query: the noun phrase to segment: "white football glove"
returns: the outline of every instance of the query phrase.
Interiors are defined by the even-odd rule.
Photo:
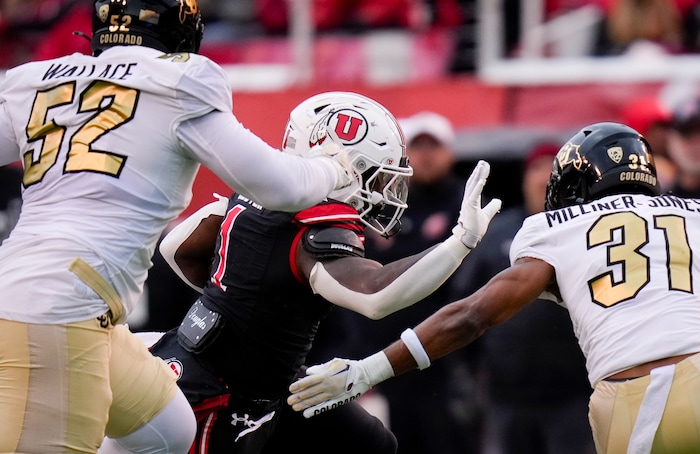
[[[351,163],[348,150],[329,140],[325,140],[322,144],[312,147],[308,154],[308,158],[313,158],[322,157],[329,158],[336,169],[337,173],[337,182],[334,190],[345,188],[354,185],[359,185],[358,180]]]
[[[461,239],[462,243],[470,249],[474,249],[485,233],[493,217],[500,211],[502,203],[500,199],[492,199],[485,207],[481,208],[481,194],[490,172],[490,165],[484,161],[479,161],[473,171],[466,183],[461,209],[457,225],[453,228],[452,233],[456,236]]]
[[[379,352],[360,361],[337,358],[323,364],[310,367],[306,370],[307,376],[291,384],[289,389],[292,394],[288,397],[287,402],[296,411],[303,411],[304,418],[309,418],[346,404],[357,398],[379,383],[394,375],[393,370],[384,352]]]

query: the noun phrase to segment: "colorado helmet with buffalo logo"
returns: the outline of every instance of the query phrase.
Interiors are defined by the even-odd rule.
[[[400,218],[407,207],[408,179],[413,173],[408,161],[403,133],[394,116],[383,106],[370,98],[351,92],[326,92],[308,98],[292,110],[286,128],[283,141],[283,152],[306,157],[314,147],[323,145],[330,141],[349,151],[349,156],[358,184],[332,192],[329,197],[349,204],[357,210],[364,224],[381,235],[387,237],[399,231]]]
[[[646,139],[634,129],[622,124],[610,122],[603,122],[586,126],[570,139],[558,152],[554,160],[552,170],[546,191],[545,210],[551,210],[587,202],[612,194],[635,193],[658,195],[660,191],[652,152]]]
[[[198,53],[203,33],[203,25],[199,8],[196,0],[96,0],[92,15],[92,36],[91,45],[94,55],[99,55],[105,48],[122,45],[135,45],[153,48],[168,53],[187,52]]]

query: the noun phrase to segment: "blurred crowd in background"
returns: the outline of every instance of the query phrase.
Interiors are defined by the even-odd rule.
[[[286,38],[290,30],[291,8],[295,2],[306,1],[310,3],[313,29],[317,36],[359,36],[375,30],[400,30],[409,33],[423,33],[439,29],[449,35],[449,60],[444,68],[446,74],[472,72],[476,64],[475,50],[479,23],[479,2],[474,0],[199,0],[206,25],[202,53],[211,53],[212,58],[219,63],[236,63],[243,58],[234,48],[238,44],[250,40]],[[638,44],[651,45],[658,51],[671,54],[696,53],[700,48],[700,3],[696,0],[543,0],[542,21],[549,22],[583,8],[594,12],[596,19],[589,30],[593,37],[583,51],[590,56],[617,55],[633,50]],[[44,59],[76,52],[89,52],[89,41],[75,31],[89,34],[91,0],[1,0],[0,8],[0,68],[8,68],[33,59]],[[522,45],[521,20],[524,1],[519,0],[500,0],[505,56],[518,56]],[[257,56],[263,63],[274,56],[260,50]]]

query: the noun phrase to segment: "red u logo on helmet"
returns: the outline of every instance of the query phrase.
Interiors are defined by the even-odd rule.
[[[360,126],[363,124],[363,119],[355,117],[342,113],[338,113],[336,116],[338,120],[335,128],[335,132],[338,138],[348,142],[352,142],[357,137]]]

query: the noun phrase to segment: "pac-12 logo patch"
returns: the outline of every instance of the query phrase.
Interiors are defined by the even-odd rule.
[[[369,130],[369,124],[366,118],[359,112],[355,110],[346,108],[331,112],[314,126],[309,138],[309,143],[310,147],[323,143],[329,134],[333,141],[342,145],[347,146],[354,145],[360,142],[366,137]]]
[[[183,370],[183,364],[176,358],[175,357],[164,360],[165,362],[176,375],[178,379],[182,376]]]
[[[616,164],[620,163],[624,154],[624,152],[622,148],[618,146],[608,148],[607,153],[611,160],[613,160]]]
[[[103,23],[107,21],[109,10],[109,5],[101,5],[98,10],[98,16],[99,18]]]

